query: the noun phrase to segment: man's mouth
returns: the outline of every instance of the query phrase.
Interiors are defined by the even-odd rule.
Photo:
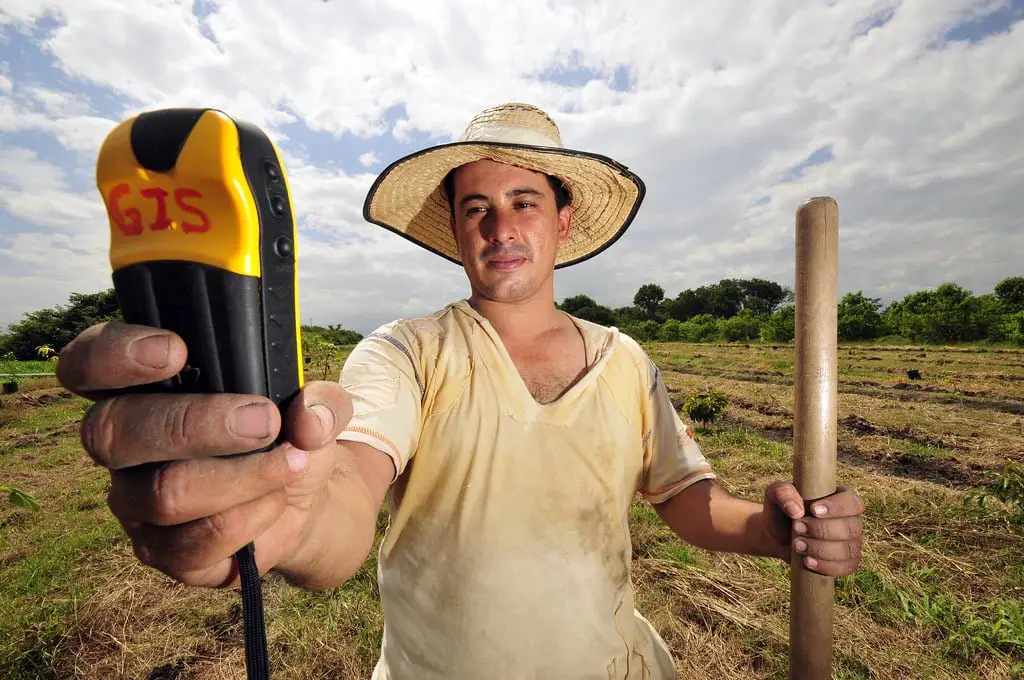
[[[501,271],[505,271],[512,270],[517,268],[526,262],[526,259],[522,257],[500,257],[488,259],[487,263],[489,268]]]

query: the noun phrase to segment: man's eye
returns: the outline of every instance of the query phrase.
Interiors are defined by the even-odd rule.
[[[529,202],[518,202],[515,204],[517,208],[527,208],[532,207],[535,205],[533,203]]]
[[[467,215],[471,215],[477,213],[485,212],[486,208],[482,206],[475,206],[467,210]]]

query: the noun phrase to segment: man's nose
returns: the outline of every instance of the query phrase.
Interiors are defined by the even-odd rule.
[[[507,243],[518,239],[518,230],[514,218],[506,211],[499,208],[490,211],[483,222],[484,237],[489,241],[496,243]]]

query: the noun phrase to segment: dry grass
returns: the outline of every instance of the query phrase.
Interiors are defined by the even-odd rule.
[[[860,346],[840,350],[840,483],[858,488],[867,503],[864,566],[857,575],[836,582],[834,659],[836,678],[1024,678],[1024,534],[1011,506],[996,501],[978,509],[964,505],[967,494],[1010,461],[1024,461],[1024,353]],[[0,506],[0,678],[232,679],[245,677],[239,604],[236,593],[184,588],[138,564],[105,506],[106,478],[78,451],[77,422],[86,403],[41,380],[18,395],[0,397],[0,479],[33,492],[44,507],[38,514]],[[663,635],[677,658],[681,677],[783,678],[787,673],[789,576],[785,565],[772,560],[711,553],[680,544],[648,505],[637,501],[631,515],[638,607]],[[790,476],[792,449],[792,346],[650,345],[677,400],[696,389],[715,386],[731,398],[724,422],[696,434],[730,491],[758,501],[765,483]],[[352,582],[330,593],[309,593],[270,577],[264,584],[271,660],[275,678],[367,678],[378,653],[382,621],[371,558]],[[905,372],[914,367],[924,379],[909,382]]]

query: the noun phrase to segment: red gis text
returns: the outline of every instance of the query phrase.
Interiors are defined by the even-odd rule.
[[[146,226],[150,231],[162,231],[172,227],[174,221],[167,216],[167,207],[168,191],[158,187],[146,187],[139,192],[142,197],[156,202],[156,215],[154,221],[144,226],[141,211],[136,207],[127,208],[122,212],[120,205],[121,200],[132,193],[131,187],[126,183],[116,184],[107,198],[107,209],[112,220],[125,236],[133,236],[141,234]],[[202,233],[208,231],[211,225],[208,215],[196,205],[187,203],[188,199],[201,199],[202,195],[197,189],[182,187],[173,190],[173,200],[178,209],[197,220],[193,222],[185,221],[180,222],[181,230],[186,233]]]

